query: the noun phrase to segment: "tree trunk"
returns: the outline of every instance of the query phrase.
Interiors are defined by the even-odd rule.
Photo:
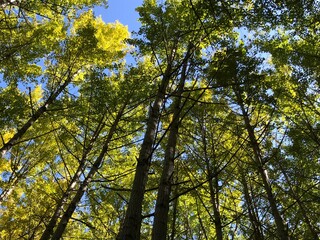
[[[202,140],[204,145],[203,147],[205,160],[206,164],[207,178],[209,184],[210,198],[213,207],[214,219],[215,228],[216,234],[216,239],[219,240],[223,240],[223,230],[220,211],[219,196],[219,190],[218,173],[218,169],[215,167],[212,168],[208,154],[207,149],[207,140],[205,123],[205,119],[203,119],[202,134]],[[217,161],[215,152],[215,148],[216,147],[212,146],[212,153],[213,159],[210,159],[215,162]]]
[[[246,130],[248,134],[250,142],[249,142],[253,151],[256,166],[262,180],[263,186],[267,194],[267,198],[271,208],[271,212],[274,218],[276,226],[278,237],[282,240],[288,240],[289,238],[285,225],[279,211],[277,207],[277,201],[272,191],[271,185],[270,185],[268,176],[267,171],[265,168],[261,153],[261,150],[257,139],[254,132],[254,127],[250,124],[250,120],[247,112],[245,108],[243,100],[241,95],[241,91],[237,85],[234,90],[236,95],[237,101],[241,109],[242,115],[245,125]]]
[[[88,146],[86,147],[84,153],[83,151],[82,157],[80,161],[80,163],[68,186],[67,190],[63,193],[63,195],[58,202],[55,211],[46,227],[46,228],[41,237],[40,240],[44,240],[49,239],[53,232],[54,227],[55,227],[59,217],[63,210],[72,192],[75,191],[76,187],[76,183],[79,181],[81,174],[84,170],[89,152],[93,149],[93,145],[99,134],[102,128],[102,122],[105,118],[103,116],[93,135]]]
[[[13,172],[10,178],[8,184],[9,182],[8,187],[2,189],[2,193],[0,195],[0,205],[2,205],[3,201],[5,201],[11,194],[13,192],[16,185],[20,179],[21,179],[19,175],[14,172]]]
[[[173,207],[172,222],[171,233],[170,240],[175,240],[176,226],[176,221],[178,214],[178,198],[175,198],[173,202]],[[174,193],[176,196],[178,193],[178,186],[176,186]],[[177,179],[178,181],[178,178]]]
[[[173,103],[173,117],[172,121],[169,126],[170,130],[168,138],[168,142],[166,147],[165,152],[164,164],[159,186],[156,204],[155,211],[153,227],[152,236],[152,240],[161,240],[166,239],[167,233],[167,228],[169,208],[169,203],[171,188],[173,181],[174,164],[178,134],[179,127],[181,123],[180,118],[181,108],[182,110],[181,102],[181,98],[184,88],[186,78],[187,66],[188,64],[186,60],[183,64],[180,82],[179,82],[177,90],[175,94],[176,97]],[[190,50],[188,48],[188,53]],[[186,54],[189,55],[189,53]]]
[[[264,239],[263,232],[262,232],[260,227],[261,225],[255,213],[255,211],[253,207],[253,203],[252,198],[250,195],[246,178],[245,179],[245,175],[242,169],[241,170],[241,179],[243,187],[244,196],[246,203],[248,211],[249,218],[252,225],[253,231],[253,239],[256,240],[262,240]]]
[[[218,176],[217,171],[212,171],[210,166],[208,162],[207,164],[207,171],[209,179],[209,188],[211,200],[213,207],[214,217],[214,221],[216,233],[216,239],[219,240],[223,240],[223,233],[222,228],[223,230],[222,224],[220,210],[219,197],[219,193]],[[214,176],[214,178],[211,177]]]
[[[116,130],[118,123],[119,123],[125,109],[126,105],[125,103],[119,111],[111,127],[104,145],[100,154],[94,163],[85,179],[84,180],[81,184],[75,195],[69,204],[68,208],[67,209],[63,215],[51,239],[52,240],[59,240],[61,237],[67,225],[67,224],[81,199],[88,187],[88,186],[92,180],[93,177],[98,170],[100,166],[102,163],[104,157],[108,150],[109,146],[109,145]]]
[[[211,135],[209,138],[211,137],[211,153],[208,152],[208,140],[206,122],[207,124],[206,118],[207,114],[204,108],[204,115],[198,119],[201,130],[201,138],[203,146],[203,156],[205,163],[205,167],[207,178],[209,185],[210,199],[212,206],[214,217],[214,222],[216,234],[216,240],[223,240],[223,230],[220,211],[219,192],[219,172],[217,166],[217,159],[215,151],[214,141]]]
[[[164,74],[162,81],[155,99],[152,106],[149,110],[149,114],[146,131],[137,162],[136,170],[133,184],[126,214],[123,222],[121,225],[117,238],[117,240],[136,240],[140,239],[140,232],[142,217],[141,219],[142,209],[142,204],[143,200],[148,176],[148,172],[150,167],[153,150],[154,141],[156,136],[157,125],[159,120],[160,114],[161,105],[165,98],[165,93],[170,80],[172,69],[171,65],[169,64]]]
[[[76,186],[76,182],[79,178],[81,174],[81,171],[83,167],[83,164],[80,164],[80,165],[77,170],[77,171],[73,177],[67,189],[64,193],[62,197],[61,197],[51,218],[49,222],[46,227],[46,228],[41,237],[40,240],[46,240],[50,238],[50,237],[53,233],[54,227],[55,227],[59,217],[62,212],[64,207],[67,203],[67,201],[72,192],[73,191],[74,191]]]

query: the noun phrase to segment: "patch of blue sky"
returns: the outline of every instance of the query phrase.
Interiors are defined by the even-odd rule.
[[[96,16],[101,16],[104,22],[108,23],[118,21],[122,24],[128,27],[128,29],[131,33],[135,31],[138,31],[140,26],[141,26],[140,22],[138,21],[139,15],[135,10],[136,8],[142,4],[143,0],[109,0],[108,3],[108,8],[102,7],[96,7],[94,8],[94,12]],[[132,55],[128,54],[126,58],[126,62],[129,64],[133,64],[136,62],[135,61]]]
[[[106,23],[118,21],[123,24],[128,26],[129,31],[136,31],[140,28],[140,24],[138,21],[139,15],[135,10],[137,7],[141,5],[143,1],[141,0],[109,0],[108,3],[108,8],[100,7],[95,7],[94,10],[95,15],[99,17],[99,14]]]

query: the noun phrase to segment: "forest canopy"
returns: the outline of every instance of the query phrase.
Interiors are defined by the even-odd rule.
[[[0,239],[56,240],[61,239],[106,239],[129,240],[148,239],[157,240],[192,239],[319,240],[320,234],[320,22],[320,1],[187,0],[145,0],[136,10],[139,14],[140,29],[130,34],[127,27],[119,22],[107,23],[95,13],[95,7],[108,7],[106,0],[31,0],[1,0],[0,6]],[[133,60],[127,61],[129,53]]]

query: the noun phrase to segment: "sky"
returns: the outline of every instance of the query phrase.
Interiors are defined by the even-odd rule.
[[[128,29],[130,32],[139,30],[140,24],[138,21],[139,15],[135,10],[135,8],[141,5],[143,1],[144,0],[108,0],[108,8],[98,7],[94,8],[94,12],[96,16],[102,15],[101,16],[105,23],[114,22],[117,20],[124,25],[128,26]],[[129,64],[135,64],[135,61],[133,57],[129,54],[126,57],[126,62]]]
[[[107,9],[100,7],[95,8],[94,11],[97,16],[101,15],[103,20],[107,23],[110,22],[114,22],[117,20],[121,23],[128,26],[129,31],[136,31],[138,30],[140,25],[138,21],[139,15],[136,11],[135,13],[135,8],[141,5],[143,1],[144,0],[108,0],[108,5],[109,7]]]

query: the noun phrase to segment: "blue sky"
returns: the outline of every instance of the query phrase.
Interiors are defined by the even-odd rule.
[[[141,5],[143,1],[144,0],[108,0],[108,4],[109,6],[107,9],[99,7],[100,8],[95,8],[94,11],[97,16],[101,15],[103,19],[106,23],[111,22],[113,22],[117,20],[123,24],[128,26],[130,32],[131,31],[137,31],[139,28],[139,24],[138,19],[139,15],[136,11],[135,13],[135,8]]]

